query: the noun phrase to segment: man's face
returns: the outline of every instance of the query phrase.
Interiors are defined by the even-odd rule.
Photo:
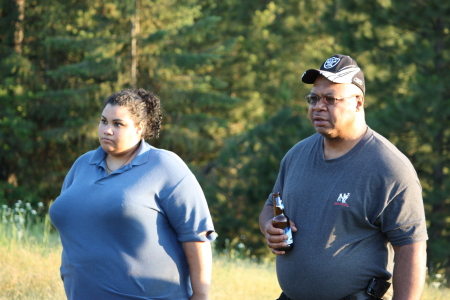
[[[356,124],[358,115],[362,113],[362,108],[364,99],[361,90],[353,84],[337,84],[330,81],[322,76],[318,76],[311,91],[310,95],[314,95],[319,97],[319,101],[314,105],[314,103],[309,105],[308,114],[310,120],[317,132],[328,138],[339,138],[344,139],[348,138],[359,124]],[[338,98],[333,105],[328,105],[323,98],[325,96],[333,98]]]

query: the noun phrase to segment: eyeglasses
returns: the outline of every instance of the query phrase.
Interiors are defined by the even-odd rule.
[[[354,95],[340,98],[336,98],[331,96],[322,96],[322,97],[315,95],[307,95],[305,98],[308,103],[313,106],[316,106],[320,99],[324,99],[324,103],[329,106],[331,106],[333,105],[338,101],[348,98],[355,97],[359,97],[359,95]]]

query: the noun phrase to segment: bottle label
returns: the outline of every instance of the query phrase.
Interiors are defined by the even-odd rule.
[[[284,209],[284,206],[282,201],[280,197],[277,197],[276,200],[276,206],[280,208],[280,209]]]
[[[293,240],[291,228],[290,226],[284,229],[284,234],[288,236],[288,237],[285,241],[286,244],[289,245],[293,244]]]

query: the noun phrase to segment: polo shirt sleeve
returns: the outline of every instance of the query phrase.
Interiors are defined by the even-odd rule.
[[[72,166],[69,171],[65,178],[61,189],[61,193],[65,190],[71,186],[77,174],[82,169],[86,167],[90,158],[94,152],[95,151],[90,151],[77,158],[77,159]]]
[[[66,176],[63,182],[62,188],[61,189],[61,193],[65,190],[70,187],[73,182],[77,167],[79,165],[78,161],[79,163],[80,158],[78,158],[73,165]]]
[[[177,233],[177,237],[180,242],[209,241],[215,240],[216,236],[206,199],[202,190],[198,182],[193,174],[190,172],[185,176],[173,187],[170,190],[161,192],[160,204],[164,211],[170,223]]]

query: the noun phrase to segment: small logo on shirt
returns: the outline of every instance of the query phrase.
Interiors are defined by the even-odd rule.
[[[334,205],[349,206],[347,202],[348,198],[350,197],[350,193],[340,193],[339,196],[334,204]]]

